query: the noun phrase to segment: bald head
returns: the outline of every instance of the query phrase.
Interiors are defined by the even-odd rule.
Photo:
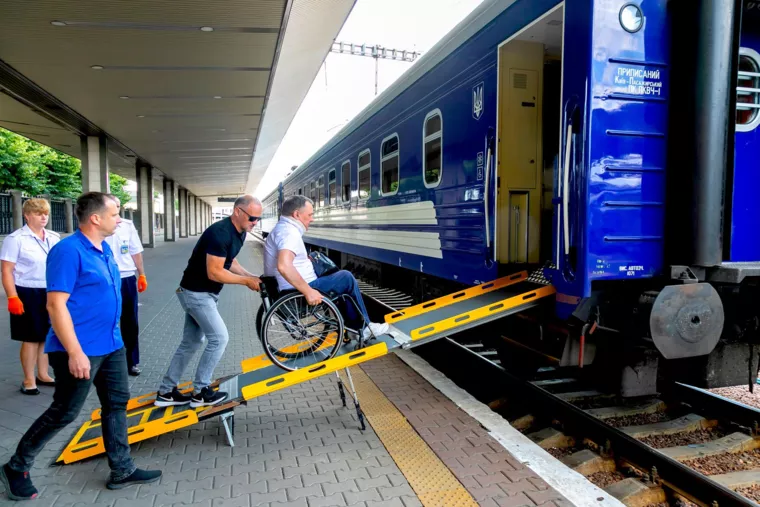
[[[239,232],[245,231],[250,232],[259,220],[263,209],[261,202],[259,199],[250,195],[243,195],[235,200],[231,220]]]
[[[234,203],[234,207],[240,207],[244,209],[248,207],[249,205],[254,204],[261,206],[261,201],[257,198],[253,196],[249,195],[245,195],[238,197]]]

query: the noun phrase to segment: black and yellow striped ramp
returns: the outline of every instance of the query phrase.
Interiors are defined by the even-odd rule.
[[[385,316],[386,322],[392,325],[394,331],[404,337],[404,347],[407,348],[459,332],[536,306],[544,299],[555,294],[554,286],[528,281],[527,270],[497,280],[473,287],[433,300],[422,303]]]
[[[334,358],[290,372],[273,364],[263,355],[247,359],[242,362],[243,373],[219,379],[211,385],[216,389],[229,393],[229,401],[213,407],[192,408],[187,405],[176,407],[157,407],[153,405],[156,393],[150,393],[129,400],[127,408],[128,440],[131,444],[194,425],[201,421],[224,414],[254,398],[307,381],[344,368],[385,355],[389,350],[399,347],[399,343],[388,336],[380,336],[374,343],[359,350],[354,350],[354,343],[344,346]],[[103,442],[100,410],[96,410],[86,422],[79,428],[53,464],[69,464],[103,454],[105,450]],[[179,387],[184,392],[189,392],[192,388],[189,382]]]
[[[353,343],[345,345],[334,358],[313,364],[308,356],[293,360],[289,365],[300,368],[294,371],[286,371],[273,364],[263,355],[247,359],[242,362],[242,373],[218,379],[212,384],[213,388],[229,393],[229,401],[213,407],[192,408],[188,406],[159,408],[154,406],[155,391],[129,400],[127,407],[128,440],[131,444],[194,425],[201,421],[233,411],[236,407],[254,398],[310,380],[384,355],[394,348],[410,347],[446,336],[535,306],[543,299],[555,293],[553,286],[529,282],[527,272],[521,272],[387,315],[384,319],[394,327],[394,336],[380,336],[375,343],[356,351]],[[86,422],[80,427],[54,463],[66,464],[97,456],[104,453],[100,410],[96,410]],[[193,388],[189,382],[179,386],[181,391],[188,392]]]

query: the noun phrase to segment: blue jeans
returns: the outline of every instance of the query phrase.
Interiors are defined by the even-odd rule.
[[[189,363],[201,345],[205,336],[207,343],[199,362],[193,384],[196,393],[211,384],[213,373],[225,350],[229,339],[227,328],[217,309],[219,295],[206,292],[194,292],[183,289],[179,289],[176,294],[185,313],[183,337],[159,388],[159,393],[169,393],[177,386]]]
[[[369,324],[370,320],[357,282],[354,276],[349,271],[341,270],[330,275],[318,278],[308,285],[313,288],[332,297],[343,294],[350,295],[356,303],[361,314],[357,316],[356,308],[352,303],[348,302],[341,308],[350,327],[354,327],[359,329],[363,328],[363,324]]]
[[[35,458],[42,449],[58,432],[77,418],[93,383],[95,385],[102,409],[101,414],[103,439],[113,480],[120,480],[132,474],[136,468],[131,457],[127,436],[127,426],[126,407],[129,398],[128,375],[124,347],[106,356],[88,356],[91,366],[89,379],[76,379],[71,375],[68,364],[69,356],[64,352],[50,352],[49,361],[54,371],[56,383],[52,404],[30,427],[19,442],[15,453],[9,461],[9,467],[18,472],[27,472],[32,468]]]

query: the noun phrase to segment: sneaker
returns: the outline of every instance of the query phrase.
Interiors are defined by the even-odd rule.
[[[136,365],[131,367],[130,367],[128,371],[129,375],[134,376],[139,376],[141,373],[141,369]]]
[[[376,337],[382,335],[386,334],[390,331],[390,326],[386,323],[369,323],[367,327],[363,330],[363,335],[364,341],[374,336]]]
[[[190,404],[190,406],[194,408],[198,407],[215,405],[221,402],[227,398],[228,394],[225,392],[213,391],[210,387],[205,387],[198,393],[193,395]]]
[[[6,463],[0,470],[0,479],[5,486],[8,498],[12,500],[27,500],[36,498],[38,494],[38,490],[33,486],[28,472],[18,472],[12,469]]]
[[[185,405],[191,402],[191,396],[180,393],[176,386],[171,393],[159,393],[156,398],[154,405],[158,407],[163,407],[181,405]]]
[[[146,470],[136,469],[132,474],[118,481],[111,479],[107,481],[106,487],[111,490],[120,489],[133,485],[153,483],[159,480],[163,472],[156,470]]]

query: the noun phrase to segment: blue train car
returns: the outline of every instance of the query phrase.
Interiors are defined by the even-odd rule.
[[[523,266],[536,266],[557,289],[554,317],[571,327],[562,362],[585,364],[571,351],[590,346],[579,339],[584,329],[623,329],[635,341],[652,342],[664,359],[698,358],[735,363],[738,355],[712,354],[722,335],[727,344],[746,332],[726,331],[758,315],[746,302],[758,296],[753,287],[760,274],[760,238],[753,230],[760,217],[760,201],[754,197],[760,184],[759,134],[760,114],[760,2],[731,0],[684,2],[676,0],[486,0],[390,87],[264,199],[264,234],[274,225],[282,198],[297,193],[315,201],[315,220],[304,238],[309,244],[412,273],[469,285],[483,283]],[[737,375],[727,373],[711,384],[731,382]]]

